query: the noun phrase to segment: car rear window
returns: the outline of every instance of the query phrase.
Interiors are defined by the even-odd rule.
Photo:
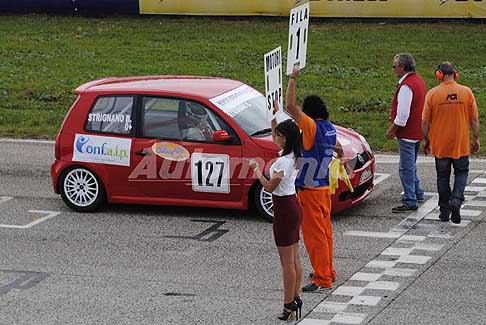
[[[102,96],[97,98],[96,102],[91,109],[87,119],[86,130],[96,132],[117,134],[126,135],[132,135],[132,120],[134,97],[132,96]]]

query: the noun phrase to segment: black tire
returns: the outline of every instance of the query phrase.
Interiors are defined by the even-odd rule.
[[[255,189],[254,194],[254,203],[257,210],[259,214],[269,222],[272,223],[273,221],[273,209],[272,194],[264,190],[263,186],[258,182]]]
[[[105,190],[103,185],[98,176],[93,172],[84,167],[77,166],[66,169],[62,174],[60,178],[59,185],[61,196],[65,204],[73,210],[79,212],[91,212],[97,210],[105,201]]]

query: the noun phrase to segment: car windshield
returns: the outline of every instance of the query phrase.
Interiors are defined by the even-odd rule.
[[[264,135],[271,132],[269,118],[267,115],[266,101],[264,96],[259,92],[247,85],[243,85],[239,87],[221,95],[213,98],[210,101],[223,111],[229,116],[249,135]],[[290,118],[286,113],[280,110],[277,119],[279,122]]]

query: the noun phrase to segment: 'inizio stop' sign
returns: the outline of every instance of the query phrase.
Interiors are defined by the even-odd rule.
[[[283,106],[282,91],[282,53],[280,45],[279,47],[269,52],[264,55],[265,77],[265,89],[266,101],[267,115],[271,120],[273,117],[273,101],[277,99],[280,110],[281,110]]]

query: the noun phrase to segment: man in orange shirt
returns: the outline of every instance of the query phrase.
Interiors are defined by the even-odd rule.
[[[458,73],[454,65],[449,62],[444,62],[436,67],[436,77],[440,81],[440,85],[432,89],[427,93],[422,118],[422,129],[424,140],[424,153],[430,152],[435,158],[437,177],[437,185],[439,194],[440,220],[447,222],[450,218],[453,223],[461,223],[460,208],[464,200],[464,191],[467,181],[469,166],[469,154],[479,152],[480,147],[479,138],[479,127],[478,110],[475,98],[470,88],[457,83]],[[454,169],[454,186],[451,192],[449,180],[451,172],[451,164]],[[472,128],[473,138],[471,144],[469,137],[469,128]]]
[[[299,160],[299,174],[295,183],[298,189],[298,197],[303,213],[302,230],[304,242],[307,251],[313,268],[312,282],[302,288],[303,292],[316,292],[332,288],[332,282],[337,278],[333,263],[333,238],[330,214],[331,208],[331,196],[329,186],[329,165],[335,150],[339,158],[343,153],[341,145],[338,141],[335,127],[328,119],[329,115],[326,104],[319,96],[313,95],[306,96],[301,107],[296,104],[296,78],[299,73],[299,68],[294,68],[289,80],[286,97],[287,103],[287,110],[298,125],[302,132],[303,149],[302,156]]]

